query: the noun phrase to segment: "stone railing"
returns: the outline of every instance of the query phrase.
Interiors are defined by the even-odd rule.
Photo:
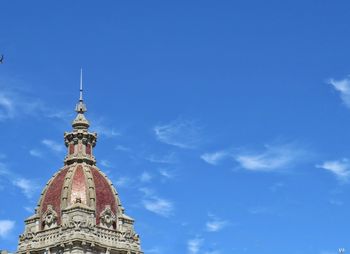
[[[131,231],[122,232],[99,227],[95,227],[94,229],[85,228],[77,229],[67,229],[63,230],[60,226],[55,228],[49,229],[38,232],[38,233],[27,236],[22,236],[19,246],[19,251],[26,250],[29,245],[31,249],[44,249],[58,244],[62,246],[67,246],[71,245],[73,241],[76,242],[80,242],[84,244],[88,244],[93,246],[97,245],[103,247],[114,249],[124,249],[128,248],[133,250],[137,253],[140,249],[140,244],[139,240],[138,235]]]

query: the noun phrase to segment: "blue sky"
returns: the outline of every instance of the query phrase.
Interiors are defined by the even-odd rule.
[[[350,22],[348,1],[95,1],[13,1],[1,1],[0,52],[5,55],[4,64],[0,65],[0,124],[1,128],[0,171],[0,249],[16,250],[18,236],[24,228],[24,219],[31,215],[45,183],[62,165],[65,152],[62,133],[70,129],[78,94],[80,66],[84,69],[85,96],[91,128],[100,134],[95,152],[100,168],[106,172],[116,186],[127,213],[136,219],[136,230],[141,236],[143,251],[150,254],[225,254],[238,253],[335,254],[340,246],[350,249],[348,234],[350,226],[350,134]]]

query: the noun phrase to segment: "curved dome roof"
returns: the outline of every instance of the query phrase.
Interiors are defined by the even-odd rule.
[[[94,210],[96,215],[99,215],[106,207],[110,207],[111,211],[116,215],[122,213],[122,208],[116,191],[113,185],[106,175],[101,172],[96,166],[83,163],[73,163],[75,164],[65,166],[56,173],[48,182],[42,193],[38,206],[38,213],[42,219],[42,215],[46,212],[49,205],[57,214],[57,221],[59,226],[61,222],[61,211],[76,204],[81,204],[81,206]],[[100,224],[100,217],[96,216],[96,224]],[[112,228],[116,228],[115,224]]]

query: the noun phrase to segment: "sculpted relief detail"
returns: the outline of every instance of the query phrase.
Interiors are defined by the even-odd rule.
[[[113,229],[113,225],[114,226],[116,221],[116,217],[111,209],[112,208],[108,205],[106,205],[105,209],[101,212],[100,217],[100,222],[101,226],[105,227],[109,229]]]
[[[44,224],[44,229],[49,229],[55,227],[57,227],[57,222],[58,216],[56,212],[53,208],[52,205],[48,205],[47,208],[46,212],[43,214],[42,219],[42,220]]]

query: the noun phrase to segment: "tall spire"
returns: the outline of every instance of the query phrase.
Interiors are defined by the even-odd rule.
[[[79,113],[83,113],[87,111],[86,106],[83,101],[83,77],[82,70],[81,68],[80,77],[80,92],[79,101],[77,105],[76,106],[76,112]]]
[[[82,102],[83,100],[83,71],[81,67],[80,78],[80,97],[79,101]]]
[[[81,68],[80,75],[80,82],[79,99],[78,103],[76,105],[75,111],[78,113],[75,119],[74,120],[72,125],[74,129],[86,129],[89,127],[89,123],[87,119],[85,118],[84,114],[87,110],[86,106],[83,100],[83,73]]]
[[[97,134],[89,131],[89,122],[86,118],[84,113],[87,111],[86,106],[83,100],[83,85],[82,68],[80,71],[80,79],[79,100],[76,106],[75,111],[78,113],[72,123],[73,130],[69,132],[65,132],[65,144],[68,149],[68,153],[65,159],[65,164],[69,165],[76,162],[84,162],[91,165],[95,165],[96,161],[92,153],[92,148],[96,145]]]

